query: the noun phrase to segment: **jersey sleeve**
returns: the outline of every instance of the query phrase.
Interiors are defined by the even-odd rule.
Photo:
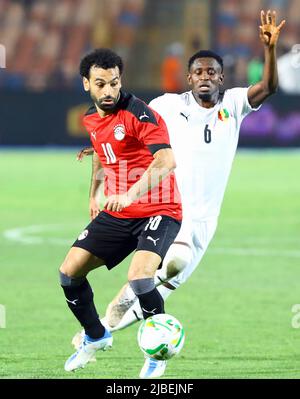
[[[166,125],[162,117],[155,111],[149,107],[145,105],[145,111],[140,117],[135,119],[135,134],[137,139],[149,148],[152,153],[157,151],[162,148],[170,148],[170,142],[168,130]]]
[[[234,88],[230,90],[229,91],[231,100],[233,107],[234,112],[236,117],[241,120],[243,120],[247,115],[253,111],[256,111],[260,109],[261,105],[257,108],[253,108],[250,104],[248,98],[248,92],[249,88]]]
[[[95,128],[95,124],[94,119],[96,115],[97,117],[97,111],[95,107],[96,106],[91,106],[85,114],[82,119],[82,124],[86,130],[90,137],[91,142],[93,146],[94,146],[93,142],[91,138],[91,133],[94,129]]]
[[[171,96],[167,94],[165,94],[163,95],[153,99],[149,104],[149,107],[155,111],[160,115],[163,117],[164,115],[172,110],[172,105],[173,105]]]

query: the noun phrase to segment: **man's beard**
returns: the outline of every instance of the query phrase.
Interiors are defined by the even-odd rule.
[[[103,111],[112,111],[115,109],[119,99],[119,96],[116,98],[109,96],[106,97],[101,99],[97,99],[97,98],[91,95],[91,97],[94,103]],[[110,100],[113,102],[110,104],[105,104],[104,101],[106,100]]]
[[[199,93],[198,95],[199,99],[200,99],[204,102],[211,102],[212,100],[212,94],[208,93]]]

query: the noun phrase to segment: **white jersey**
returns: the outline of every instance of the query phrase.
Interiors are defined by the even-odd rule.
[[[240,126],[244,117],[254,110],[249,104],[247,93],[249,88],[234,88],[226,91],[214,107],[208,109],[200,106],[196,101],[191,91],[180,94],[165,94],[151,101],[149,106],[161,115],[165,121],[169,130],[170,140],[178,166],[175,171],[179,188],[182,198],[184,220],[203,221],[218,218],[226,186],[231,169],[238,142]]]

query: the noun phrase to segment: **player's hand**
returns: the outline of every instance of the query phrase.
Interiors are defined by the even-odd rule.
[[[100,212],[100,209],[98,204],[95,198],[90,198],[89,208],[90,212],[90,217],[92,221],[95,217],[97,217]]]
[[[104,206],[104,208],[110,211],[120,212],[125,208],[129,206],[133,202],[132,200],[126,192],[125,194],[117,195],[112,195],[109,197],[108,198]]]
[[[271,10],[268,10],[266,14],[262,9],[261,14],[261,19],[260,34],[260,38],[265,47],[275,47],[277,43],[280,32],[286,21],[284,19],[277,27],[276,24],[276,11],[271,12]]]
[[[80,161],[81,162],[84,157],[87,156],[92,155],[94,152],[94,148],[92,147],[86,147],[84,148],[77,153],[77,158],[76,156],[77,161]]]

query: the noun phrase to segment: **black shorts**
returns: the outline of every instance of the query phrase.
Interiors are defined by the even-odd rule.
[[[180,229],[181,223],[177,220],[171,217],[162,215],[144,218],[133,218],[127,219],[117,218],[105,212],[101,212],[85,229],[74,243],[72,247],[79,247],[84,249],[104,261],[109,270],[118,264],[135,250],[145,250],[153,252],[157,254],[163,259],[178,233]]]

